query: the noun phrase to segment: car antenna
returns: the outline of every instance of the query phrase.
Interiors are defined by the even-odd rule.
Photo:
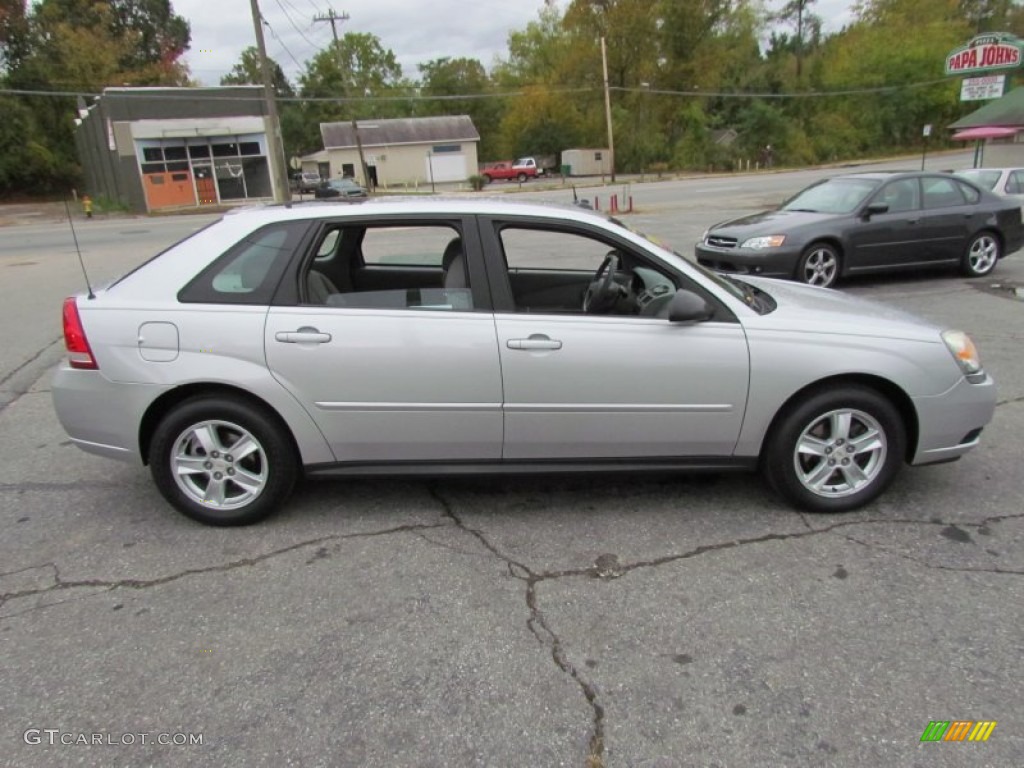
[[[64,198],[64,204],[79,261],[82,269],[88,292],[87,298],[91,300],[96,298],[91,286],[84,262],[83,256],[79,244],[73,222],[67,195]]]

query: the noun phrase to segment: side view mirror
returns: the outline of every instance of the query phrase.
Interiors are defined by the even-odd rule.
[[[884,202],[873,202],[869,204],[865,210],[865,217],[869,218],[874,215],[889,212],[889,204]]]
[[[695,323],[710,319],[714,313],[713,307],[702,297],[690,291],[683,289],[679,289],[668,304],[668,321],[674,323]]]

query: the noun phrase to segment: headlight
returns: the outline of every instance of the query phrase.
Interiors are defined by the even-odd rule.
[[[701,234],[700,242],[706,243],[710,230],[711,229],[705,229],[702,235]]]
[[[965,375],[970,375],[978,373],[982,370],[979,354],[971,338],[965,332],[954,330],[946,330],[941,335],[944,342]]]
[[[785,241],[785,235],[772,235],[750,238],[742,243],[741,248],[760,249],[772,248],[781,246]]]

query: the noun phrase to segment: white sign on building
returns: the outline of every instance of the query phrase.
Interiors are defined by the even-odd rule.
[[[967,101],[986,100],[1000,98],[1003,94],[1005,86],[1005,75],[992,75],[964,79],[962,83],[960,101]]]

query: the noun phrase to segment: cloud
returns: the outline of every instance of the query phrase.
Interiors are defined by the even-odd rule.
[[[339,23],[338,36],[346,32],[372,33],[380,39],[382,45],[394,52],[406,77],[418,77],[417,64],[444,56],[476,58],[489,69],[496,56],[506,55],[509,33],[523,28],[537,17],[544,0],[434,0],[430,4],[405,0],[375,0],[371,2],[352,3],[347,10],[351,18]],[[173,10],[190,22],[192,33],[191,49],[186,58],[194,77],[206,85],[216,85],[238,60],[242,49],[256,43],[249,5],[241,0],[234,0],[232,12],[226,13],[226,4],[202,0],[173,0]],[[329,46],[332,38],[329,22],[313,23],[314,16],[329,13],[328,0],[261,0],[261,11],[269,26],[264,28],[268,53],[293,81],[315,54]]]
[[[521,30],[537,18],[545,0],[433,0],[429,3],[410,0],[365,0],[347,3],[348,20],[339,23],[338,35],[348,31],[376,34],[385,48],[393,50],[407,78],[418,78],[417,65],[443,56],[475,58],[490,70],[496,56],[506,57],[509,32]],[[241,0],[230,0],[232,10],[226,11],[227,3],[214,0],[172,0],[173,9],[191,23],[192,47],[186,58],[194,77],[206,85],[215,85],[234,66],[244,48],[256,44],[249,4]],[[268,53],[279,64],[292,82],[315,54],[329,46],[332,38],[328,22],[313,23],[314,16],[329,13],[329,0],[260,0],[262,14],[270,26],[264,29]],[[826,31],[833,32],[852,21],[851,0],[819,0],[808,5],[808,10],[822,18]],[[769,9],[781,5],[782,0],[768,2]],[[568,0],[559,0],[559,6],[564,8]]]

